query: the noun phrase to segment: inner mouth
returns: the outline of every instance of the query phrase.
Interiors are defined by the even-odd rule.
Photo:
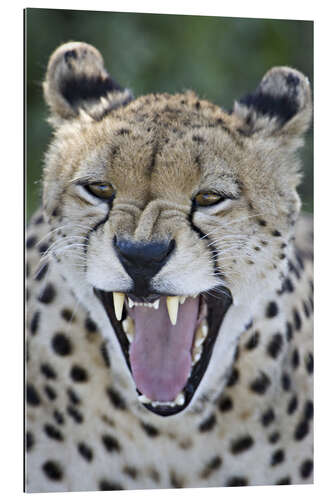
[[[139,400],[147,409],[161,416],[169,416],[183,411],[191,401],[208,366],[217,335],[226,313],[232,303],[232,295],[227,288],[221,287],[213,292],[206,292],[193,296],[169,296],[156,294],[143,298],[120,292],[109,292],[94,288],[95,293],[102,303],[114,328],[124,356],[135,383]]]

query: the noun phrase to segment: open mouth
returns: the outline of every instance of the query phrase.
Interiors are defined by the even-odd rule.
[[[96,295],[101,301],[115,331],[127,364],[134,380],[137,389],[139,401],[149,410],[161,416],[169,416],[183,411],[188,405],[193,397],[208,366],[217,335],[226,313],[232,303],[232,296],[228,288],[223,287],[213,292],[205,292],[196,296],[179,296],[153,295],[144,299],[120,292],[110,292],[94,289]]]

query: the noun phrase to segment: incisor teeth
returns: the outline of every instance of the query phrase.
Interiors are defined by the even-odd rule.
[[[185,296],[180,296],[179,299],[180,304],[184,304],[184,302],[185,302],[187,297]]]
[[[157,299],[153,304],[154,309],[157,309],[155,310],[159,309],[159,307],[160,299]]]
[[[151,403],[152,401],[147,397],[143,394],[141,395],[140,396],[139,394],[138,399],[142,404]]]
[[[179,297],[177,296],[168,296],[166,300],[166,303],[169,315],[170,320],[172,324],[172,325],[176,325],[177,321],[178,310],[179,304]]]
[[[113,292],[113,298],[115,313],[117,320],[120,321],[122,316],[123,307],[125,298],[125,294],[120,292]]]
[[[131,309],[134,305],[134,302],[128,297],[128,304]]]

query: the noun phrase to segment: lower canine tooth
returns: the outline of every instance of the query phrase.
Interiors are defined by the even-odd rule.
[[[117,320],[120,321],[122,316],[123,307],[125,298],[125,294],[120,292],[113,292],[113,298],[115,313]]]
[[[131,317],[127,317],[122,323],[122,326],[125,332],[126,333],[133,334],[135,330],[134,326],[134,322],[132,318]]]
[[[159,305],[160,299],[158,299],[152,304],[154,308],[155,309],[157,309],[155,310],[159,309]]]
[[[182,392],[176,397],[175,402],[178,405],[183,405],[185,401],[185,397],[183,393]]]
[[[179,297],[177,296],[168,296],[166,300],[166,303],[169,315],[170,320],[172,324],[172,325],[176,325],[177,321],[178,310],[179,304]]]

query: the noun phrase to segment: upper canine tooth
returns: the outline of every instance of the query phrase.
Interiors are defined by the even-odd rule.
[[[120,321],[122,316],[123,307],[125,298],[125,294],[120,292],[113,292],[113,298],[115,313],[117,320]]]
[[[154,309],[157,309],[155,310],[159,309],[159,305],[160,299],[157,299],[152,305]]]
[[[169,315],[170,320],[172,324],[172,325],[176,325],[177,321],[178,310],[179,304],[179,297],[177,296],[168,296],[166,300],[166,303]]]

